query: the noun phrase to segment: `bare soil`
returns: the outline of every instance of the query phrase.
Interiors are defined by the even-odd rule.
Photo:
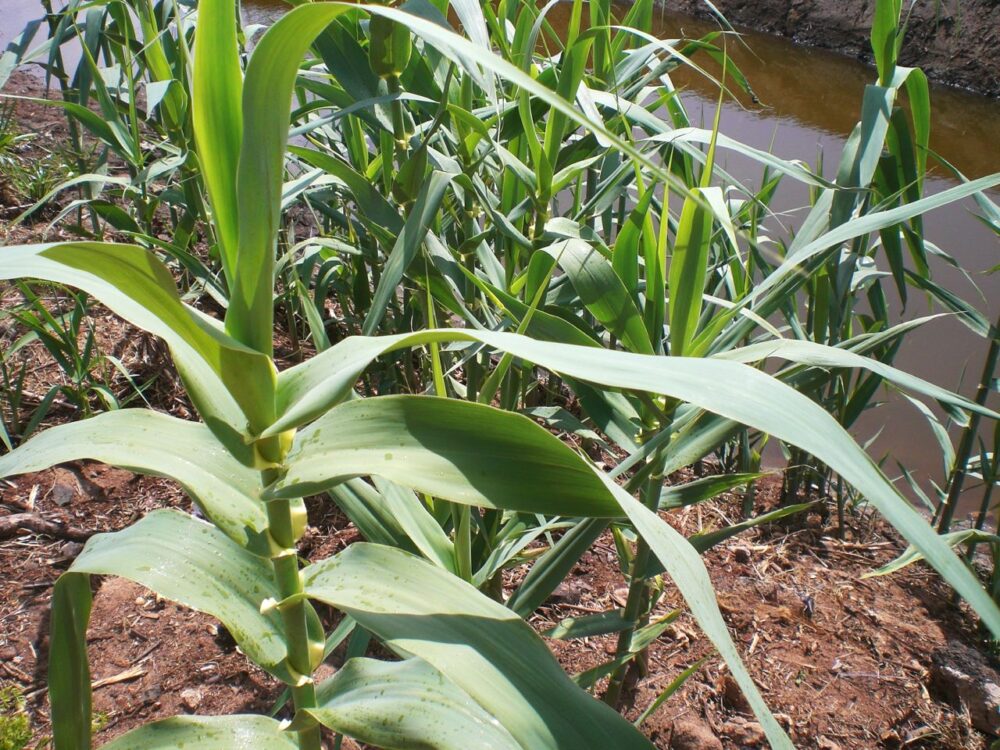
[[[754,529],[705,555],[721,608],[751,672],[769,704],[800,748],[986,748],[988,737],[973,729],[967,710],[948,704],[932,679],[935,662],[979,647],[971,618],[934,574],[918,564],[893,577],[862,580],[860,576],[895,557],[903,548],[892,532],[867,512],[852,516],[846,540],[840,540],[821,513],[812,513],[789,524]],[[114,579],[95,579],[95,602],[89,634],[98,743],[149,721],[181,713],[216,714],[269,711],[281,687],[250,663],[212,619],[163,600],[133,584]],[[46,736],[47,619],[52,584],[82,547],[79,537],[127,526],[155,507],[191,509],[189,500],[169,482],[91,463],[80,463],[15,478],[0,485],[0,513],[32,513],[59,524],[64,531],[41,535],[25,529],[0,542],[0,634],[0,679],[24,691],[38,742]],[[724,666],[688,614],[680,616],[653,645],[646,673],[635,677],[626,696],[632,720],[685,668],[705,656],[709,661],[647,721],[644,729],[659,748],[764,747],[763,735]],[[626,588],[609,535],[586,554],[562,588],[530,619],[542,633],[563,619],[622,606]],[[313,560],[334,554],[360,536],[333,507],[313,501],[304,552]],[[548,642],[568,673],[582,672],[610,659],[614,637]],[[686,534],[720,527],[738,511],[736,495],[706,506],[670,514],[667,520]],[[761,511],[777,502],[779,487],[776,480],[760,488]],[[660,614],[684,605],[668,581]],[[335,653],[326,669],[339,668],[343,656]]]
[[[918,64],[932,79],[992,96],[1000,96],[1000,4],[995,0],[926,0],[914,4],[902,50],[901,65]],[[874,6],[874,0],[715,0],[714,5],[734,24],[791,38],[800,43],[833,50],[872,62],[869,37]],[[711,14],[704,0],[660,0],[667,9],[705,17]],[[904,13],[911,3],[903,3]]]

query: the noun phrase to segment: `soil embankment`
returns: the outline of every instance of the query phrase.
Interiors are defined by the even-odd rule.
[[[933,79],[993,96],[1000,96],[1000,0],[924,0],[913,7],[902,51],[901,64],[918,65]],[[875,0],[713,0],[715,4],[731,23],[789,37],[800,43],[830,49],[871,61],[869,37]],[[705,0],[662,0],[668,9],[700,16],[711,15]]]

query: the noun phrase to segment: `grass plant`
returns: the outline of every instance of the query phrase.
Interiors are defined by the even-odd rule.
[[[780,440],[830,482],[844,482],[881,513],[978,613],[986,629],[1000,635],[1000,607],[952,548],[973,538],[940,537],[846,431],[883,382],[946,406],[952,414],[999,418],[983,401],[966,399],[891,366],[900,338],[920,324],[893,321],[882,284],[928,292],[978,325],[970,308],[933,283],[922,235],[922,214],[1000,183],[997,175],[924,196],[929,103],[922,73],[896,66],[902,5],[895,0],[877,2],[873,42],[880,78],[863,93],[860,119],[834,178],[741,144],[719,128],[693,126],[670,75],[681,65],[718,82],[721,94],[750,85],[725,56],[728,34],[665,42],[651,35],[652,2],[639,0],[617,25],[609,2],[572,3],[560,34],[535,3],[434,2],[402,6],[299,2],[246,50],[232,0],[201,0],[195,24],[179,3],[72,5],[52,30],[60,41],[84,13],[84,59],[61,106],[106,149],[102,169],[76,184],[117,184],[127,198],[117,214],[91,195],[72,208],[91,211],[90,230],[77,242],[2,247],[0,278],[65,283],[165,342],[200,420],[188,422],[149,409],[121,409],[46,430],[0,458],[0,477],[87,458],[171,478],[185,488],[206,520],[174,510],[156,511],[127,529],[93,537],[54,589],[49,682],[55,750],[90,748],[91,709],[86,637],[93,575],[119,575],[220,620],[252,661],[286,685],[290,722],[257,716],[171,718],[133,730],[104,747],[320,748],[321,726],[381,748],[640,748],[651,743],[616,711],[628,673],[670,620],[650,617],[667,573],[739,685],[775,749],[792,746],[751,679],[725,626],[700,554],[726,537],[804,509],[795,503],[711,534],[684,539],[659,514],[757,480],[761,440]],[[614,658],[573,682],[525,621],[608,527],[629,585],[625,607],[561,625],[555,637],[618,633]],[[306,565],[297,554],[306,523],[303,498],[322,493],[340,506],[367,540],[329,559]],[[786,179],[811,190],[811,211],[793,236],[772,241],[769,203]],[[667,488],[664,476],[721,451],[737,456],[742,472]],[[518,410],[602,444],[618,463],[603,469]],[[753,159],[764,176],[757,191],[735,183],[718,164],[722,149]],[[317,684],[316,667],[353,631],[351,657],[333,678]],[[315,602],[341,610],[346,625],[325,633]],[[502,587],[504,569],[531,563],[530,572],[508,596]],[[382,662],[362,656],[369,635],[400,659]],[[132,244],[102,242],[105,222],[135,238]],[[153,240],[154,219],[167,213],[173,237]],[[278,334],[293,340],[291,363],[275,354]],[[602,702],[589,693],[606,676]],[[93,94],[102,118],[85,107]]]

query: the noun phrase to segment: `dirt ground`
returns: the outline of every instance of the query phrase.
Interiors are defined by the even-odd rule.
[[[938,662],[955,660],[979,647],[970,615],[952,603],[949,590],[926,568],[916,565],[892,577],[863,580],[859,577],[901,552],[899,540],[867,512],[853,516],[844,542],[821,513],[813,512],[790,523],[752,530],[710,552],[706,558],[723,614],[763,695],[799,748],[918,748],[977,749],[987,747],[988,738],[974,729],[966,707],[950,705],[933,678]],[[212,619],[159,599],[140,587],[115,579],[95,579],[96,594],[89,638],[99,743],[152,719],[183,713],[269,712],[280,690],[275,681],[254,667]],[[1,522],[15,513],[31,513],[56,525],[46,535],[21,527],[0,542],[0,623],[0,679],[24,691],[38,741],[48,732],[45,687],[48,610],[52,583],[80,551],[83,538],[95,532],[123,528],[158,506],[190,509],[190,502],[171,482],[83,462],[0,483]],[[633,720],[682,670],[705,656],[708,662],[644,724],[657,748],[727,748],[764,747],[763,735],[726,670],[688,615],[682,615],[653,643],[647,673],[636,680],[627,698]],[[530,621],[542,633],[563,619],[623,605],[626,588],[609,535],[585,555],[568,580]],[[313,502],[305,551],[312,560],[334,554],[359,536],[330,504]],[[597,666],[613,654],[613,637],[548,642],[562,665],[571,675]],[[670,514],[669,521],[687,534],[719,527],[738,511],[738,497],[732,496],[709,505]],[[776,503],[780,488],[776,479],[760,489],[760,510]],[[684,605],[668,582],[661,615]],[[343,656],[335,652],[327,669],[337,669]]]
[[[970,661],[991,680],[1000,680],[982,653],[972,618],[934,574],[918,564],[892,577],[861,580],[861,575],[895,557],[902,549],[899,539],[870,513],[852,514],[845,540],[839,539],[831,518],[820,509],[776,525],[754,529],[714,549],[705,556],[726,621],[763,696],[800,748],[929,748],[981,750],[992,740],[974,728],[973,708],[956,701],[940,678],[941,665]],[[48,647],[47,619],[52,585],[94,533],[124,528],[157,507],[192,508],[182,491],[171,482],[84,462],[0,481],[0,686],[14,685],[25,695],[37,746],[44,746],[48,732],[45,681]],[[89,632],[97,745],[151,719],[184,713],[270,712],[281,687],[253,666],[212,619],[166,602],[130,582],[94,578],[95,603]],[[764,747],[763,735],[725,668],[688,614],[681,614],[652,646],[647,673],[637,676],[626,695],[632,720],[685,668],[705,657],[706,664],[644,724],[644,730],[659,748],[709,750]],[[625,588],[612,541],[605,536],[587,553],[558,592],[529,621],[541,633],[565,619],[623,605]],[[328,502],[312,501],[303,552],[311,561],[335,554],[360,536]],[[729,494],[714,503],[669,514],[666,519],[686,534],[721,527],[738,515],[739,496]],[[608,660],[614,644],[609,637],[548,642],[567,673],[579,673]],[[21,113],[47,138],[60,139],[61,116],[39,105],[22,105]],[[0,213],[0,243],[39,241],[45,223],[10,229],[8,213]],[[167,368],[160,349],[136,346],[121,355],[153,372]],[[107,329],[100,347],[141,338],[105,313],[98,312]],[[165,385],[156,394],[156,405],[185,417],[188,407],[176,397],[167,369]],[[774,476],[758,489],[758,511],[776,508],[780,485]],[[666,581],[660,614],[684,608],[676,590]],[[40,384],[52,382],[57,370],[40,355],[32,377]],[[328,674],[340,665],[343,655],[336,651],[323,669]],[[54,410],[50,421],[72,419],[72,410]]]
[[[917,64],[933,79],[992,96],[1000,96],[1000,4],[994,0],[925,0],[914,3],[903,47],[901,65]],[[801,43],[833,50],[869,61],[871,57],[869,37],[874,0],[715,0],[714,5],[734,24],[789,37]],[[706,17],[710,12],[704,0],[662,0],[662,4],[669,9]],[[911,4],[905,1],[904,15]]]

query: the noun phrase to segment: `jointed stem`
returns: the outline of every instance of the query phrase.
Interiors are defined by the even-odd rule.
[[[296,547],[303,525],[296,517],[291,502],[285,498],[267,502],[269,533],[276,551],[271,560],[281,599],[278,608],[282,618],[287,649],[287,665],[295,681],[291,686],[295,711],[316,706],[316,694],[312,674],[322,655],[322,640],[317,647],[310,636],[309,621],[319,621],[310,602],[302,596],[304,589]],[[300,750],[321,750],[321,734],[319,725],[315,724],[298,732],[298,743]],[[261,472],[265,486],[277,478],[277,470],[268,469]],[[276,445],[270,445],[260,452],[265,453],[268,448],[280,452]],[[284,459],[280,454],[274,458]]]

